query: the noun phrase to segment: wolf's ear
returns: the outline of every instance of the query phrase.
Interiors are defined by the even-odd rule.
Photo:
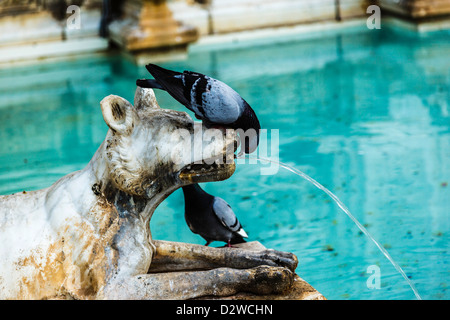
[[[138,87],[137,88],[135,92],[134,105],[137,110],[144,110],[144,111],[149,109],[160,108],[158,104],[153,90],[148,88],[144,88]]]
[[[103,99],[100,103],[104,120],[109,127],[113,130],[122,134],[126,134],[131,132],[135,118],[135,114],[132,105],[126,100],[121,97],[114,95],[109,95]]]

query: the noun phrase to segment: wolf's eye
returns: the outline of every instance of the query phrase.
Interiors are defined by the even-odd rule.
[[[191,130],[195,129],[194,128],[194,123],[190,122],[189,121],[186,125],[186,129]]]

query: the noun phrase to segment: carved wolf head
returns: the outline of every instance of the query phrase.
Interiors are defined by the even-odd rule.
[[[104,119],[110,129],[105,140],[106,146],[106,159],[112,182],[119,189],[130,194],[148,198],[169,188],[193,183],[224,180],[230,177],[235,171],[234,154],[236,146],[236,133],[231,130],[206,129],[199,123],[194,123],[187,113],[172,110],[162,109],[158,106],[152,89],[137,88],[133,107],[126,99],[113,95],[105,97],[101,102],[101,106]]]

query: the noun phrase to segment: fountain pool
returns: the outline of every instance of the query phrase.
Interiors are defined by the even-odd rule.
[[[262,127],[269,131],[277,129],[279,142],[279,160],[303,171],[332,191],[402,267],[424,299],[449,299],[450,256],[449,251],[450,169],[450,50],[449,33],[438,32],[422,35],[395,29],[370,30],[359,28],[328,33],[321,37],[306,39],[269,39],[253,44],[232,44],[215,48],[193,47],[186,60],[160,64],[169,69],[199,71],[228,83],[247,100],[259,116]],[[107,94],[116,94],[133,101],[136,78],[149,77],[144,67],[137,67],[117,54],[0,70],[0,194],[45,188],[62,176],[85,166],[103,140],[107,130],[100,111],[99,102]],[[415,299],[408,285],[376,247],[340,210],[325,194],[304,180],[281,168],[275,175],[261,175],[262,164],[240,164],[230,180],[202,185],[204,189],[230,203],[249,236],[249,240],[258,240],[267,247],[295,253],[299,259],[298,274],[329,299]],[[191,233],[184,220],[184,204],[182,190],[177,190],[156,209],[151,224],[153,238],[204,244],[203,239]],[[164,92],[156,91],[161,107],[186,110]],[[373,268],[379,271],[379,285],[374,288],[370,283]]]

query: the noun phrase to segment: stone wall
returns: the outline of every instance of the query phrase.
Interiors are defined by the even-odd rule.
[[[381,8],[396,14],[410,18],[416,19],[431,18],[437,17],[446,16],[450,15],[450,0],[378,0],[378,4],[379,4]]]
[[[105,28],[104,37],[111,31],[108,39],[99,38],[103,0],[2,0],[0,4],[0,64],[15,60],[23,60],[107,50],[110,39],[127,51],[153,51],[159,48],[179,48],[205,36],[252,30],[310,24],[318,25],[323,22],[335,22],[367,18],[366,8],[372,4],[378,4],[382,9],[383,14],[390,13],[398,17],[403,17],[415,22],[435,18],[444,19],[450,15],[450,0],[165,0],[110,0],[111,5],[122,10],[109,9],[113,12],[111,28]],[[81,12],[81,28],[68,28],[67,21],[71,14],[67,11],[68,5],[79,5]]]
[[[102,0],[7,0],[0,2],[0,65],[7,65],[13,62],[33,61],[37,59],[50,58],[102,51],[108,49],[108,41],[98,37],[101,17]],[[70,5],[77,5],[80,10],[80,28],[73,28],[68,25],[68,20],[76,12],[68,9]]]
[[[169,5],[176,19],[197,27],[201,35],[226,33],[247,30],[312,23],[323,21],[332,21],[355,18],[366,16],[366,10],[371,1],[365,0],[250,0],[209,0],[206,5],[199,5],[196,1],[172,0]]]

